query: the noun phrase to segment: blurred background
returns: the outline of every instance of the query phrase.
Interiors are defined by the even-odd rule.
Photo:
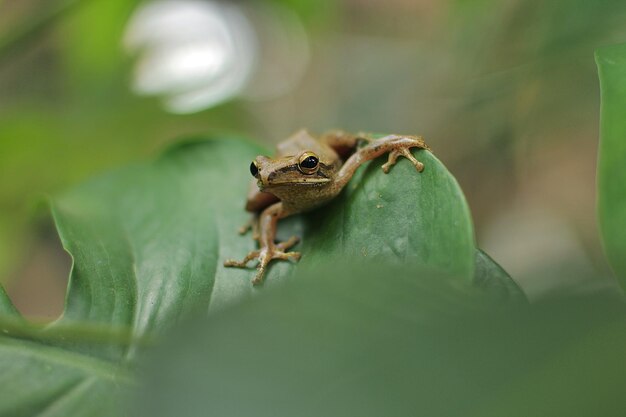
[[[269,147],[303,126],[319,132],[332,128],[374,132],[421,134],[461,183],[473,212],[478,244],[508,271],[533,300],[558,292],[616,287],[602,253],[595,220],[595,174],[599,105],[598,83],[593,54],[596,47],[626,40],[626,2],[615,0],[473,0],[283,0],[251,1],[179,0],[0,0],[0,278],[20,310],[34,317],[51,318],[61,313],[70,260],[61,247],[45,206],[45,198],[103,170],[152,155],[181,136],[227,130],[263,140]]]

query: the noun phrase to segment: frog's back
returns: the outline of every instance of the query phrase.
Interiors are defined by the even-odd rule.
[[[325,163],[330,164],[339,159],[338,156],[332,148],[326,144],[321,142],[312,135],[307,130],[302,129],[277,145],[277,157],[297,155],[304,151],[311,151],[318,155],[321,161]]]

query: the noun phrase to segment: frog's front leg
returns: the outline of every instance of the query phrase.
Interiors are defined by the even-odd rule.
[[[410,160],[418,172],[422,172],[425,166],[412,155],[411,148],[431,150],[426,144],[422,137],[417,136],[389,135],[379,139],[374,139],[363,134],[362,138],[368,140],[368,145],[357,150],[344,164],[338,173],[337,178],[337,184],[341,187],[345,186],[352,177],[357,168],[364,163],[382,155],[388,153],[388,161],[382,166],[383,172],[388,173],[391,166],[395,165],[398,157],[403,156]]]
[[[244,235],[248,233],[248,231],[252,230],[252,236],[253,240],[258,241],[260,237],[259,228],[259,217],[258,213],[253,213],[247,222],[238,229],[239,235]]]
[[[258,259],[257,274],[251,283],[256,285],[261,283],[268,264],[274,259],[278,259],[287,260],[291,259],[298,260],[301,256],[299,252],[287,252],[288,249],[298,243],[299,239],[295,236],[282,243],[274,243],[277,223],[279,219],[288,216],[290,213],[284,209],[282,203],[278,202],[265,209],[261,214],[259,220],[259,227],[260,231],[259,238],[259,250],[251,251],[242,261],[228,260],[224,262],[224,266],[229,267],[238,267],[242,268],[246,267],[248,262],[254,259]]]

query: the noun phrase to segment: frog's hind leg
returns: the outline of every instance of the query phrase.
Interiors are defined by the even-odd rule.
[[[238,229],[239,235],[244,235],[248,233],[248,231],[252,230],[252,238],[256,241],[258,241],[260,236],[259,231],[259,215],[255,213],[255,214],[251,215],[248,221]]]

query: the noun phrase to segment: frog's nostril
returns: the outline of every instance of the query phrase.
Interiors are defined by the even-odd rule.
[[[256,161],[253,161],[250,165],[250,171],[252,175],[252,176],[257,177],[259,171],[258,168]]]

